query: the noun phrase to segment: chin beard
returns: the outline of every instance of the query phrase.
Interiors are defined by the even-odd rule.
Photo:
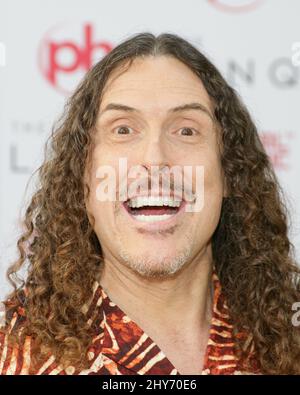
[[[175,275],[190,261],[191,255],[191,250],[192,249],[188,248],[180,253],[179,253],[172,257],[155,257],[139,255],[132,255],[123,249],[120,253],[120,257],[122,262],[130,269],[136,274],[144,278],[151,279],[164,279],[169,278]]]

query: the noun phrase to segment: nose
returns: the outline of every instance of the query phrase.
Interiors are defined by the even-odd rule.
[[[155,166],[161,168],[170,166],[170,160],[168,151],[166,146],[166,142],[159,136],[154,136],[156,137],[149,138],[144,141],[144,144],[141,148],[140,154],[141,154],[140,160],[140,164],[146,168],[146,169],[150,170],[151,166]]]
[[[165,171],[171,167],[168,155],[168,149],[166,146],[166,144],[161,137],[153,137],[148,139],[144,143],[141,153],[140,163],[147,171],[149,176],[148,183],[148,189],[158,189],[163,188],[164,182],[164,178],[161,178]],[[160,174],[159,178],[157,179],[158,174]]]

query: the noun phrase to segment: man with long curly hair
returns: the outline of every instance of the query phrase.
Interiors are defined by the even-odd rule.
[[[189,43],[176,35],[141,33],[121,43],[90,70],[68,102],[62,119],[53,131],[45,160],[39,170],[40,184],[27,209],[24,222],[26,228],[18,243],[20,257],[7,271],[15,290],[5,300],[5,322],[0,333],[0,374],[173,374],[300,374],[299,330],[292,323],[292,305],[299,300],[299,272],[287,234],[287,214],[278,182],[251,118],[238,96],[208,59]],[[99,199],[99,169],[110,168],[117,174],[116,191],[122,190],[124,178],[117,163],[125,157],[129,168],[136,166],[144,170],[144,179],[150,182],[153,167],[164,170],[189,166],[203,169],[203,206],[198,210],[185,210],[188,203],[173,181],[169,197],[159,185],[150,196],[138,192],[125,199]],[[22,281],[17,273],[25,266],[28,272]],[[194,192],[197,181],[194,174],[190,179],[190,187]]]

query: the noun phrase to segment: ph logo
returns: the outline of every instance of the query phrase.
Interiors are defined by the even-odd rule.
[[[95,40],[94,26],[88,22],[82,26],[66,25],[56,26],[47,32],[43,38],[39,47],[38,56],[39,67],[44,77],[51,85],[54,88],[66,95],[71,93],[85,73],[97,62],[108,53],[112,50],[113,46],[110,41],[103,39]]]

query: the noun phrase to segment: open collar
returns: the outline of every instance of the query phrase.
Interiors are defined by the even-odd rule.
[[[93,342],[92,353],[96,355],[101,353],[109,370],[114,374],[153,374],[178,375],[180,374],[157,344],[126,314],[111,300],[99,283],[95,282],[92,302],[86,312],[90,324],[98,329]],[[237,367],[237,360],[234,351],[233,325],[217,273],[213,271],[211,279],[213,283],[213,297],[212,316],[208,342],[204,359],[202,374],[233,374]]]

